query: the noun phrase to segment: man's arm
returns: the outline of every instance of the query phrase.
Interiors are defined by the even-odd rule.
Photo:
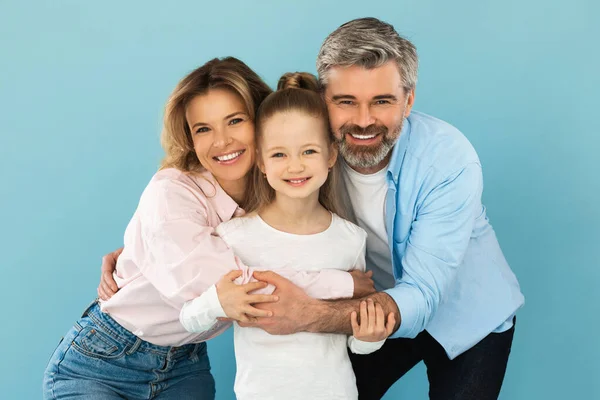
[[[359,311],[361,301],[368,298],[381,305],[385,314],[394,313],[396,323],[394,329],[395,331],[400,324],[400,314],[394,301],[387,293],[379,292],[359,299],[337,300],[320,300],[309,297],[303,290],[287,279],[271,271],[254,272],[255,279],[273,284],[276,288],[272,295],[278,295],[279,301],[268,304],[256,304],[257,308],[268,310],[272,312],[272,317],[256,318],[254,322],[239,324],[243,326],[259,327],[271,334],[289,334],[301,331],[310,332],[316,332],[352,334],[351,317],[352,311]]]

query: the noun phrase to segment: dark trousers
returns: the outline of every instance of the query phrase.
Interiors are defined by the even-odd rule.
[[[442,347],[430,334],[424,331],[413,339],[388,339],[381,349],[371,354],[365,355],[349,354],[356,377],[360,400],[369,400],[380,399],[394,383],[421,361],[425,362],[429,383],[429,397],[433,400],[478,400],[497,399],[502,385],[511,348],[514,332],[514,326],[506,332],[490,334],[473,347],[453,360],[450,360]]]

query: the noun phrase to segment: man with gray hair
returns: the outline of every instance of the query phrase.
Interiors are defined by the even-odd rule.
[[[431,399],[496,399],[500,391],[512,342],[516,312],[525,302],[517,280],[504,257],[481,200],[483,186],[481,165],[475,150],[461,132],[441,120],[413,111],[418,61],[415,45],[400,36],[391,25],[374,18],[362,18],[344,24],[327,37],[318,53],[317,68],[330,116],[331,127],[343,158],[344,179],[356,221],[367,233],[367,266],[372,272],[378,292],[367,297],[396,315],[396,329],[380,350],[370,355],[351,355],[361,399],[379,399],[401,377],[421,360],[427,367]],[[274,317],[260,319],[253,324],[273,334],[285,334],[299,331],[352,333],[349,315],[366,299],[329,301],[311,299],[291,283],[271,272],[254,275],[276,286],[280,301],[258,306],[273,311]]]

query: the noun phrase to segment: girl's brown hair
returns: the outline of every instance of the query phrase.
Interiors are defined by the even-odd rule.
[[[293,111],[299,111],[321,120],[328,144],[331,152],[335,145],[333,136],[330,130],[328,114],[326,105],[320,93],[320,87],[316,77],[309,72],[285,73],[278,82],[277,91],[271,94],[263,101],[258,110],[256,120],[256,137],[257,161],[261,163],[261,152],[263,129],[265,122],[275,114]],[[257,166],[253,169],[250,184],[247,190],[253,194],[246,205],[246,212],[260,211],[273,202],[275,198],[275,191],[269,184],[266,178]],[[337,162],[329,173],[328,178],[319,191],[319,203],[329,211],[345,217],[345,213],[336,195],[340,174]]]
[[[211,89],[218,88],[225,88],[236,94],[242,99],[250,118],[254,120],[256,111],[261,103],[272,91],[266,83],[251,69],[243,62],[233,57],[228,57],[221,59],[216,58],[209,61],[189,74],[181,80],[173,91],[166,104],[164,118],[164,126],[161,136],[161,143],[166,155],[161,163],[161,168],[175,168],[187,172],[201,172],[203,168],[196,155],[193,145],[192,136],[186,118],[186,109],[191,100],[197,96],[205,94]]]

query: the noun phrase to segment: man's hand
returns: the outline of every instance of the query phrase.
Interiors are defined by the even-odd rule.
[[[254,322],[246,323],[240,323],[240,326],[247,327],[257,327],[262,329],[271,334],[278,335],[290,334],[303,331],[306,331],[307,326],[311,323],[314,316],[307,312],[308,305],[316,301],[308,296],[303,290],[290,281],[271,271],[257,271],[252,275],[258,280],[274,285],[277,289],[272,293],[280,298],[277,302],[256,304],[255,307],[272,313],[272,317],[258,317]]]
[[[118,290],[117,284],[113,277],[116,266],[117,260],[124,248],[120,248],[106,255],[102,258],[101,275],[100,283],[97,289],[98,296],[101,300],[105,301],[111,298]]]
[[[352,275],[354,282],[354,291],[353,298],[360,298],[365,297],[376,292],[376,291],[372,277],[373,273],[372,271],[364,272],[357,270],[353,270],[349,273]]]

